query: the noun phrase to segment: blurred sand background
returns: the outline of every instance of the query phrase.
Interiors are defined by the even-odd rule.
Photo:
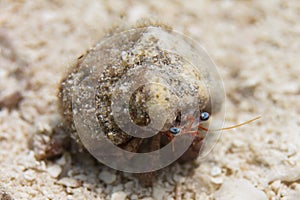
[[[190,0],[120,1],[90,0],[16,1],[0,0],[0,200],[6,200],[10,196],[15,199],[145,199],[214,199],[218,200],[233,199],[268,199],[273,200],[282,199],[295,200],[300,198],[300,78],[300,4],[298,0],[272,0],[268,1],[256,0]],[[67,152],[61,159],[50,161],[37,161],[28,146],[28,141],[39,128],[50,129],[53,123],[58,116],[56,95],[59,82],[71,62],[100,39],[107,29],[120,23],[133,24],[142,17],[158,19],[171,26],[176,30],[188,34],[206,48],[209,54],[217,65],[224,82],[227,94],[226,107],[226,125],[236,124],[261,114],[262,119],[252,124],[224,133],[214,150],[200,165],[175,165],[170,169],[171,173],[162,175],[153,187],[144,188],[139,185],[136,178],[129,174],[124,175],[96,163],[92,158],[86,158],[79,161],[70,157]],[[59,177],[67,165],[68,170],[63,177]],[[189,174],[191,166],[195,168],[194,174]]]

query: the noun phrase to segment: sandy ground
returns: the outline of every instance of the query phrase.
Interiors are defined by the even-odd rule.
[[[214,199],[218,200],[233,199],[282,199],[295,200],[300,198],[300,102],[300,81],[298,77],[300,72],[300,5],[298,0],[273,0],[267,1],[255,0],[233,1],[227,0],[161,1],[98,1],[94,0],[62,1],[14,1],[0,0],[0,199],[40,199],[172,199]],[[224,82],[227,94],[226,107],[226,124],[236,124],[261,114],[262,119],[252,124],[224,133],[213,152],[199,166],[189,165],[175,165],[170,169],[171,173],[162,175],[153,187],[145,188],[139,185],[135,177],[129,174],[124,175],[96,163],[91,157],[76,161],[66,153],[62,158],[52,161],[37,161],[28,146],[28,141],[39,128],[50,129],[58,115],[56,94],[59,82],[70,63],[99,39],[110,26],[121,23],[133,24],[143,17],[158,19],[189,35],[205,47],[217,65]],[[63,177],[60,176],[67,164],[68,170]],[[195,167],[194,174],[187,173],[191,167]]]

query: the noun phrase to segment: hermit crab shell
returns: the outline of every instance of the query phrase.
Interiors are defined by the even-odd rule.
[[[113,168],[124,171],[137,173],[157,170],[171,163],[181,156],[193,142],[193,137],[184,134],[176,138],[169,144],[156,151],[143,153],[128,152],[118,147],[134,138],[150,138],[159,133],[167,132],[169,128],[175,125],[184,126],[193,115],[193,125],[201,123],[198,116],[203,111],[209,112],[212,116],[220,110],[224,99],[224,88],[215,66],[205,51],[190,38],[164,27],[148,26],[113,33],[105,37],[84,55],[80,57],[67,78],[63,81],[61,94],[64,113],[67,123],[76,129],[75,135],[89,152],[100,161]],[[202,149],[210,149],[217,135],[205,136]],[[153,164],[149,169],[149,162]],[[130,165],[128,161],[130,157]]]

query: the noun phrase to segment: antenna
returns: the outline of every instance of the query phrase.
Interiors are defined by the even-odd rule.
[[[203,127],[200,125],[198,125],[198,128],[206,131],[215,131],[228,130],[236,128],[250,123],[261,118],[261,116],[258,116],[254,118],[239,124],[223,128],[212,130],[206,129],[208,128]]]

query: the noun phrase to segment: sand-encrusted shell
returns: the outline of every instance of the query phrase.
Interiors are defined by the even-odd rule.
[[[145,137],[152,136],[150,132],[165,131],[173,125],[180,112],[180,116],[195,115],[195,111],[206,111],[212,114],[219,110],[224,99],[223,85],[213,63],[203,49],[195,44],[193,40],[168,28],[156,26],[146,26],[113,33],[105,37],[84,55],[80,57],[68,75],[62,83],[61,92],[62,108],[67,124],[76,129],[73,116],[84,108],[96,115],[98,123],[93,124],[87,120],[90,116],[81,117],[82,122],[95,129],[92,136],[79,133],[81,138],[90,137],[97,137],[97,134],[105,134],[113,144],[118,145],[125,143],[133,137]]]

